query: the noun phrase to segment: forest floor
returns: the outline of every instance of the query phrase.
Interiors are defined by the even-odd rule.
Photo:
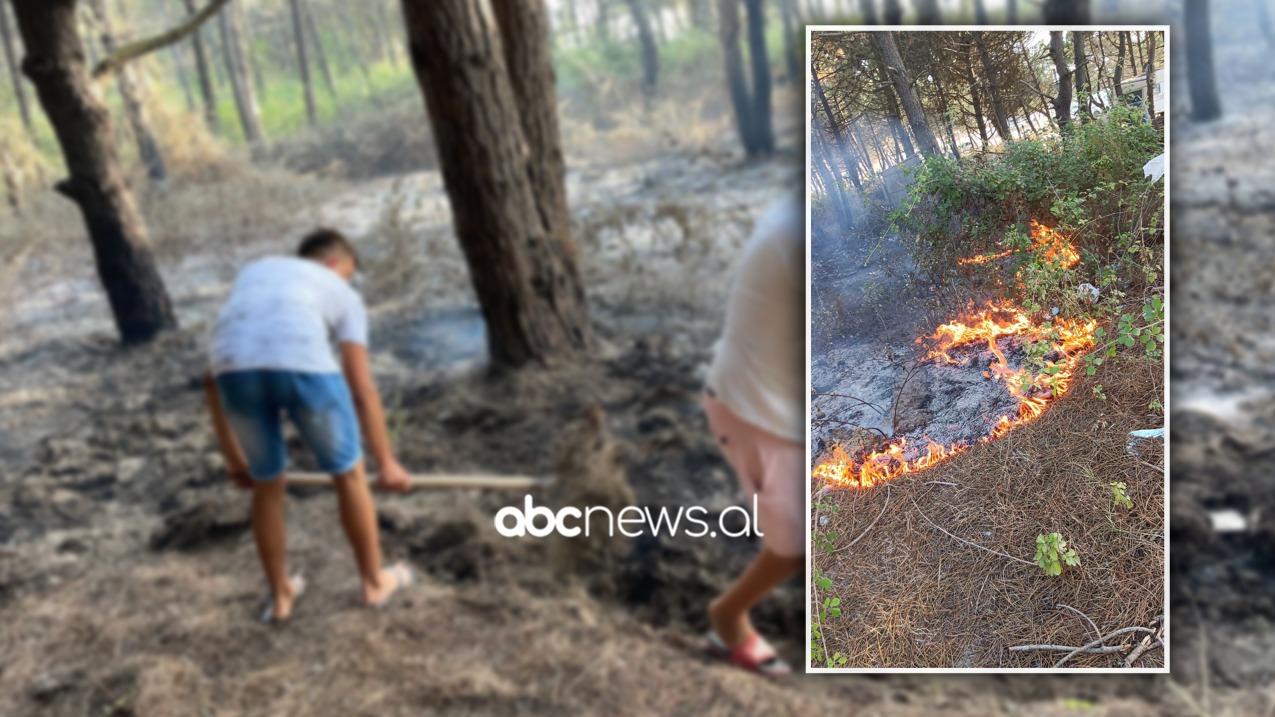
[[[319,218],[358,235],[372,265],[364,291],[373,310],[374,371],[388,399],[403,460],[412,468],[553,473],[560,454],[587,445],[585,467],[625,470],[641,504],[670,505],[693,500],[717,512],[744,502],[706,430],[698,405],[699,386],[720,324],[730,266],[754,218],[800,174],[800,100],[790,94],[781,157],[749,164],[735,155],[726,105],[700,107],[693,134],[583,128],[591,161],[572,161],[572,198],[595,322],[606,351],[568,375],[548,370],[495,381],[481,371],[484,337],[434,172],[354,183],[252,169],[233,171],[214,184],[149,193],[141,199],[184,328],[146,348],[119,349],[91,269],[78,218],[52,195],[32,199],[39,221],[0,224],[5,312],[0,358],[0,655],[0,713],[7,715],[160,715],[682,714],[1042,715],[1199,715],[1158,676],[802,676],[771,683],[713,661],[702,651],[703,606],[746,562],[757,546],[742,540],[644,541],[629,556],[574,575],[555,574],[541,543],[495,537],[489,521],[508,496],[459,490],[377,498],[386,553],[417,565],[423,582],[383,612],[355,606],[352,561],[340,537],[331,494],[293,489],[289,506],[289,553],[312,585],[290,625],[270,628],[255,621],[262,585],[246,527],[247,497],[229,487],[219,467],[198,384],[207,326],[236,268],[254,255],[291,250],[296,236]],[[1175,677],[1199,695],[1218,714],[1266,714],[1270,629],[1241,618],[1256,572],[1241,565],[1220,576],[1195,571],[1207,592],[1206,622],[1193,634],[1187,602],[1175,601]],[[796,579],[757,610],[756,621],[796,666],[805,663],[804,585]],[[1259,636],[1248,651],[1203,650],[1212,643],[1252,632]],[[605,431],[575,419],[593,404],[608,412]],[[1228,551],[1200,534],[1200,550]],[[1259,127],[1211,136],[1250,138]]]

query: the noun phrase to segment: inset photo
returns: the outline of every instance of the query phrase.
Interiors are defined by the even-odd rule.
[[[986,27],[918,29],[810,26],[807,39],[809,294],[809,670],[1066,670],[1167,672],[1167,333],[1168,329],[1168,27]]]

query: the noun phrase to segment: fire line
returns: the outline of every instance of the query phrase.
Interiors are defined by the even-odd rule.
[[[957,320],[939,326],[928,338],[936,345],[922,360],[958,364],[949,351],[985,341],[994,358],[984,377],[1003,382],[1010,395],[1018,400],[1017,413],[1001,416],[978,442],[987,443],[1037,419],[1049,404],[1067,393],[1075,370],[1085,352],[1093,346],[1097,321],[1082,322],[1058,318],[1048,323],[1035,323],[1026,312],[1008,303],[998,305],[989,302],[985,307]],[[966,441],[945,445],[923,438],[926,444],[923,449],[905,437],[900,437],[857,461],[840,444],[833,449],[832,457],[815,468],[812,475],[831,488],[868,488],[903,475],[924,470],[971,448]],[[1012,369],[996,340],[1003,337],[1016,337],[1022,342],[1048,341],[1052,359],[1044,362],[1044,371],[1034,376],[1028,368]],[[1032,220],[1032,234],[1036,241],[1032,249],[1043,253],[1048,260],[1060,262],[1065,269],[1079,262],[1079,255],[1057,231],[1038,224]]]

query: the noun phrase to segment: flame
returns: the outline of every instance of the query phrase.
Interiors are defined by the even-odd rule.
[[[961,319],[940,325],[931,336],[917,339],[920,344],[927,338],[936,345],[922,360],[959,364],[951,350],[984,341],[995,358],[985,375],[989,380],[1003,381],[1010,395],[1018,400],[1017,413],[1001,416],[978,442],[987,443],[1037,419],[1051,402],[1065,395],[1069,390],[1075,369],[1084,353],[1093,346],[1097,321],[1082,322],[1059,318],[1050,323],[1037,323],[1024,311],[1008,303],[999,305],[989,302],[986,306]],[[925,448],[910,443],[906,437],[901,437],[857,461],[839,445],[834,448],[832,457],[814,469],[812,476],[835,488],[868,488],[903,475],[925,470],[970,448],[965,442],[943,445],[925,438]],[[1048,341],[1052,360],[1045,360],[1045,370],[1036,376],[1027,368],[1012,369],[996,340],[1006,336],[1018,337],[1021,342]],[[1057,231],[1040,225],[1032,220],[1033,248],[1044,253],[1046,258],[1068,268],[1079,262],[1079,255]]]
[[[1053,228],[1045,227],[1033,219],[1030,223],[1031,227],[1030,235],[1033,239],[1032,250],[1041,253],[1048,261],[1061,263],[1062,268],[1070,268],[1079,262],[1079,254],[1062,234]],[[982,265],[1010,255],[1015,250],[1007,250],[994,254],[979,255],[968,258],[958,259],[958,265]]]

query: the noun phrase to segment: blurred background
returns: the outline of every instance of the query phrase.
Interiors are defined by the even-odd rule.
[[[1271,97],[1267,3],[1037,2],[582,0],[533,3],[547,31],[505,37],[543,37],[557,86],[537,104],[506,88],[496,128],[556,116],[567,201],[547,232],[570,237],[553,256],[583,290],[570,322],[587,341],[512,350],[517,337],[492,335],[463,250],[482,214],[453,201],[440,167],[472,137],[445,110],[447,72],[414,74],[403,5],[414,7],[418,59],[457,60],[455,36],[481,43],[499,31],[486,2],[239,0],[219,3],[196,32],[91,78],[99,64],[213,6],[205,0],[12,0],[3,3],[4,76],[0,84],[0,293],[0,651],[0,712],[7,714],[739,714],[831,709],[869,714],[1269,714],[1271,634],[1263,462],[1271,455],[1263,380],[1268,202],[1264,156]],[[804,24],[919,22],[1172,22],[1173,290],[1173,363],[1174,435],[1174,509],[1173,678],[801,677],[772,685],[703,656],[704,607],[757,549],[746,541],[650,540],[576,551],[494,536],[490,518],[514,497],[455,490],[380,500],[386,552],[409,559],[428,577],[415,595],[382,614],[355,610],[331,495],[295,490],[290,508],[290,552],[314,587],[288,630],[273,631],[252,622],[260,591],[242,497],[225,486],[198,389],[206,330],[237,268],[256,256],[291,251],[301,233],[322,222],[352,235],[363,253],[377,377],[389,400],[396,443],[409,469],[555,474],[563,503],[596,486],[627,485],[641,505],[699,502],[718,512],[743,501],[703,424],[697,394],[720,324],[732,263],[754,220],[771,200],[804,181]],[[803,583],[794,582],[758,609],[755,619],[796,665],[808,656]],[[1216,534],[1209,511],[1241,512],[1244,530]],[[538,65],[526,62],[506,81],[519,87]],[[1213,85],[1219,117],[1195,90]],[[520,189],[522,207],[549,200]],[[572,360],[540,362],[560,347]]]

